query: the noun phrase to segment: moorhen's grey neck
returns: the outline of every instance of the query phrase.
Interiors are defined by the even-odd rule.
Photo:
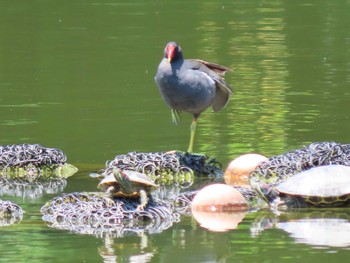
[[[192,153],[197,119],[204,110],[211,106],[215,112],[221,110],[228,103],[230,95],[233,93],[223,78],[226,71],[231,69],[217,64],[195,59],[184,59],[181,48],[176,42],[169,42],[164,49],[164,57],[159,65],[155,78],[156,83],[165,102],[171,108],[173,121],[178,124],[180,120],[180,112],[183,111],[193,114],[193,121],[191,125],[191,132],[190,143],[188,151]]]

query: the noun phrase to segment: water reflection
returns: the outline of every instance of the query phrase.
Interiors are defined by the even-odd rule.
[[[3,120],[1,124],[0,125],[6,126],[10,126],[25,125],[36,124],[39,122],[35,120],[25,119],[17,119],[15,120]]]
[[[21,180],[0,179],[0,196],[4,196],[19,197],[24,201],[29,201],[31,202],[39,200],[43,195],[48,194],[57,194],[63,191],[67,185],[67,179],[52,179],[47,181],[39,182],[32,182],[32,183]]]
[[[268,229],[279,229],[284,231],[298,243],[302,243],[310,245],[314,247],[342,247],[346,248],[350,246],[350,210],[345,208],[346,209],[321,209],[309,211],[301,211],[289,212],[276,216],[275,214],[263,212],[257,217],[251,228],[252,235],[256,237]]]
[[[154,244],[159,246],[158,254],[159,260],[158,262],[223,262],[232,255],[230,241],[225,232],[210,232],[190,222],[190,218],[183,218],[182,222],[186,222],[186,224],[181,224],[174,226],[171,232],[165,233],[161,236],[159,236]],[[171,242],[161,245],[160,245],[163,239],[166,235],[171,237]]]
[[[236,229],[239,223],[241,223],[247,213],[247,211],[225,212],[209,212],[197,211],[193,210],[192,212],[194,217],[200,225],[202,227],[215,232],[222,232]]]
[[[2,227],[10,225],[15,223],[19,223],[23,218],[23,212],[22,208],[18,205],[10,201],[2,200],[0,200],[0,227]]]
[[[218,262],[225,261],[231,254],[229,241],[225,235],[221,233],[212,233],[196,227],[190,228],[184,225],[180,225],[170,230],[155,236],[151,236],[144,234],[134,237],[125,237],[122,241],[109,238],[105,238],[102,243],[98,248],[98,252],[105,262],[148,262],[152,260],[159,262]],[[171,242],[164,242],[164,238],[171,236]]]
[[[254,6],[251,10],[250,15],[246,15],[237,9],[233,10],[226,6],[222,6],[220,18],[213,16],[214,7],[207,3],[202,6],[203,19],[197,29],[202,36],[199,52],[207,59],[225,64],[236,70],[228,76],[228,83],[233,83],[234,95],[226,109],[224,117],[219,117],[214,114],[208,114],[202,119],[203,125],[203,141],[201,151],[213,150],[210,146],[220,143],[231,156],[238,152],[242,153],[257,149],[264,149],[267,154],[274,153],[275,149],[284,149],[286,145],[286,136],[289,126],[286,117],[290,111],[285,98],[286,91],[290,86],[288,82],[288,65],[285,60],[289,55],[286,40],[286,24],[284,20],[285,10],[283,1],[275,1],[274,3]],[[229,133],[229,138],[221,138],[221,133]],[[224,15],[231,12],[235,14],[229,19]],[[227,41],[228,45],[222,45],[223,41]]]
[[[103,239],[103,244],[98,248],[98,252],[103,259],[103,262],[107,263],[116,262],[149,262],[154,256],[154,250],[148,236],[145,234],[140,234],[140,236],[136,237],[125,238],[123,243],[115,242],[115,239],[109,238],[107,237]]]
[[[289,233],[291,237],[293,237],[297,243],[304,243],[309,244],[315,246],[346,247],[350,246],[350,223],[348,219],[328,218],[317,218],[315,219],[306,218],[288,222],[281,222],[276,224],[276,227],[285,231]]]

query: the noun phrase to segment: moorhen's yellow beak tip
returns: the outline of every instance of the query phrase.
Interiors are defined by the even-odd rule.
[[[167,60],[169,64],[171,61],[171,57],[169,56]]]

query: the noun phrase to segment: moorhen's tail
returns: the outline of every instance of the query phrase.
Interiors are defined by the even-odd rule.
[[[212,107],[215,113],[219,111],[226,106],[229,100],[230,95],[232,95],[232,91],[228,85],[227,86],[226,82],[221,79],[222,80],[215,80],[217,89],[216,90],[216,95],[213,101],[212,106]]]
[[[232,91],[228,84],[225,82],[224,77],[225,72],[232,70],[227,67],[214,63],[198,59],[190,59],[192,67],[192,69],[197,69],[208,74],[208,76],[214,80],[216,85],[216,95],[213,101],[212,106],[214,112],[220,111],[221,109],[225,107],[229,100],[229,98],[232,94]]]

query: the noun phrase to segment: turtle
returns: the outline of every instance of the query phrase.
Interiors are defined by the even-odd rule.
[[[324,207],[347,206],[350,204],[350,167],[342,165],[327,165],[315,167],[310,169],[296,174],[290,177],[281,183],[274,187],[254,177],[250,177],[250,183],[252,187],[262,199],[269,203],[272,208],[291,208],[314,207]]]
[[[113,173],[108,175],[98,184],[98,188],[102,190],[106,191],[106,197],[113,199],[113,197],[136,198],[140,198],[140,205],[137,206],[136,210],[143,210],[147,204],[149,199],[148,197],[151,191],[159,187],[151,178],[144,174],[136,171],[130,170],[122,170],[118,168],[114,168]]]

